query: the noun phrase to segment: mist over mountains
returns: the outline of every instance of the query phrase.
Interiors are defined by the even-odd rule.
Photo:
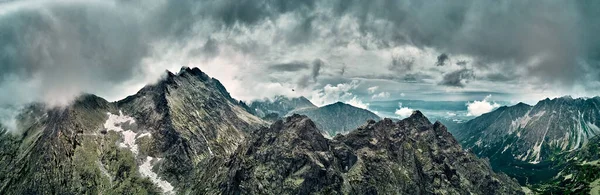
[[[294,0],[9,0],[0,2],[0,194],[600,194],[599,134],[600,98],[600,2],[596,1],[437,0]]]

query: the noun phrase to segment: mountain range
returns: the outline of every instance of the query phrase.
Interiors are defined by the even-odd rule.
[[[274,121],[281,118],[286,116],[291,113],[293,113],[297,110],[318,108],[318,107],[303,96],[290,98],[285,96],[275,96],[274,98],[254,101],[251,102],[249,106],[253,113],[259,117],[268,118]]]
[[[597,143],[600,132],[600,97],[574,99],[566,95],[560,98],[542,100],[533,106],[521,103],[509,107],[504,106],[464,123],[452,130],[453,133],[463,146],[479,156],[488,158],[496,171],[500,171],[518,179],[521,184],[534,184],[555,191],[562,190],[548,186],[561,186],[563,182],[556,182],[557,178],[573,185],[563,188],[563,192],[573,192],[588,191],[595,186],[589,185],[600,177],[597,171],[591,175],[571,174],[567,172],[578,169],[582,164],[589,170],[598,170],[598,165],[590,162],[598,159],[597,152],[585,152],[590,150],[597,151]],[[555,185],[548,185],[548,181],[554,181]]]
[[[380,194],[398,193],[421,194],[522,194],[520,186],[504,174],[494,173],[487,162],[464,150],[440,122],[432,123],[418,110],[408,118],[397,122],[388,119],[363,121],[363,125],[345,135],[337,135],[331,139],[326,138],[315,122],[305,116],[295,114],[269,124],[253,114],[254,110],[231,97],[223,85],[197,68],[182,68],[178,74],[168,72],[158,83],[144,87],[139,92],[120,101],[110,102],[94,95],[82,95],[66,107],[50,107],[40,103],[32,104],[21,111],[17,119],[17,129],[10,131],[3,129],[0,137],[0,194],[275,194]],[[344,108],[342,104],[333,105]]]
[[[339,133],[346,133],[350,130],[354,129],[361,125],[368,120],[380,120],[380,117],[369,110],[356,107],[342,102],[338,102],[320,107],[317,107],[304,97],[289,98],[281,96],[277,96],[271,100],[267,99],[265,100],[253,101],[250,105],[250,109],[267,121],[271,121],[272,122],[294,114],[306,115],[307,116],[316,123],[317,127],[323,131],[328,136],[332,137]]]

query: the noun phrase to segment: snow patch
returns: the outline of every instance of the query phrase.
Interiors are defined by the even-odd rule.
[[[166,181],[161,179],[158,175],[158,174],[152,171],[153,165],[152,166],[153,157],[147,156],[146,159],[143,164],[139,166],[139,171],[141,175],[148,178],[155,184],[160,188],[162,189],[165,194],[175,194],[173,190],[174,190],[174,188],[170,183]],[[160,161],[162,159],[159,158],[158,157],[156,161]]]
[[[535,144],[533,148],[532,147],[533,152],[531,154],[532,156],[535,155],[535,159],[532,161],[528,163],[532,164],[536,164],[540,163],[541,149],[543,142],[543,141],[538,144],[538,142],[536,142],[536,146]]]
[[[122,129],[122,124],[131,123],[135,123],[135,120],[131,117],[124,115],[123,114],[120,110],[119,113],[119,115],[115,115],[109,112],[108,114],[108,118],[104,125],[104,129],[105,128],[109,131],[121,132],[125,130]]]
[[[140,134],[139,134],[136,139],[137,139],[148,136],[149,137],[151,137],[151,134],[148,132]]]
[[[120,147],[128,148],[134,155],[134,157],[136,160],[139,154],[139,149],[136,140],[143,137],[151,137],[151,133],[148,132],[144,133],[137,133],[131,130],[124,130],[121,125],[128,123],[132,124],[136,122],[132,117],[126,116],[119,110],[119,115],[115,115],[110,113],[107,113],[109,117],[103,126],[109,131],[119,132],[123,138],[123,142],[119,143]],[[152,162],[154,158],[149,156],[147,156],[144,162],[138,167],[140,173],[143,177],[147,177],[156,185],[166,194],[175,194],[174,187],[168,182],[159,178],[157,174],[152,171],[153,166]],[[209,146],[209,151],[212,156],[212,152]],[[104,175],[110,176],[107,171]],[[159,161],[162,159],[158,158],[154,161]],[[102,172],[102,165],[100,164]]]
[[[506,145],[502,151],[501,153],[503,153],[508,149],[510,148],[511,144],[507,145]]]
[[[124,141],[121,143],[120,144],[121,147],[129,148],[132,153],[136,156],[137,156],[139,151],[138,146],[135,142],[136,142],[136,139],[137,133],[134,132],[130,130],[126,130],[128,131],[123,131],[122,133]]]

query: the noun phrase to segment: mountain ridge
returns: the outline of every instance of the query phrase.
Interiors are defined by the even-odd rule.
[[[218,80],[209,77],[197,68],[183,68],[176,74],[167,71],[165,77],[155,84],[147,85],[135,94],[116,102],[109,102],[95,95],[85,94],[78,97],[71,105],[61,108],[48,108],[37,103],[22,112],[19,123],[23,130],[23,135],[2,134],[2,139],[7,139],[3,144],[7,150],[3,151],[0,165],[17,168],[6,170],[0,178],[0,192],[29,193],[175,193],[174,189],[184,190],[189,189],[190,183],[199,167],[215,158],[227,158],[243,140],[247,131],[266,124],[246,111],[240,103],[232,98]],[[81,178],[76,181],[69,178]],[[64,189],[57,186],[69,186]]]
[[[501,107],[489,113],[484,114],[463,124],[452,132],[463,145],[481,157],[489,158],[495,170],[504,172],[518,179],[522,185],[528,184],[533,185],[547,182],[560,173],[565,166],[569,166],[570,156],[589,144],[589,140],[600,135],[600,106],[600,97],[586,98],[573,98],[569,96],[555,98],[545,98],[533,106],[521,103],[508,107]]]

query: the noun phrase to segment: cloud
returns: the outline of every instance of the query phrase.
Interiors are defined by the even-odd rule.
[[[310,101],[316,105],[321,106],[334,103],[339,101],[342,102],[349,102],[356,103],[357,106],[361,104],[356,97],[352,92],[352,90],[355,90],[358,86],[360,84],[358,80],[353,80],[348,83],[341,83],[336,85],[326,84],[322,89],[318,89],[312,92],[310,96]]]
[[[414,57],[409,56],[393,55],[392,58],[391,62],[388,68],[390,70],[401,73],[405,74],[411,71],[412,71],[415,61]]]
[[[353,98],[345,102],[346,103],[352,105],[352,106],[364,109],[368,109],[369,105],[369,103],[365,103],[363,102],[355,96]]]
[[[399,103],[399,107],[395,112],[395,114],[399,116],[401,120],[402,119],[406,118],[410,116],[411,116],[414,110],[407,107],[402,107],[402,103]]]
[[[388,98],[390,97],[390,93],[388,92],[379,92],[381,93],[376,94],[371,97],[371,99],[383,99]]]
[[[438,66],[442,66],[445,65],[446,61],[449,60],[449,56],[445,53],[443,53],[437,57],[437,61],[436,65]]]
[[[270,65],[270,69],[277,71],[285,71],[294,72],[306,69],[310,68],[308,67],[310,66],[306,63],[302,62],[288,62],[290,63],[286,63]]]
[[[322,67],[324,63],[323,61],[319,59],[315,59],[313,62],[312,72],[311,77],[312,75],[313,81],[315,81],[316,82],[321,70],[321,66]]]
[[[441,85],[457,87],[464,87],[466,83],[468,80],[473,78],[473,71],[465,68],[463,69],[457,70],[446,74],[444,75],[442,80],[439,84]]]
[[[138,65],[142,57],[147,54],[146,35],[141,29],[142,25],[132,11],[109,2],[95,1],[85,2],[19,1],[8,3],[2,8],[0,18],[0,31],[4,33],[0,41],[0,88],[7,90],[0,93],[5,94],[10,94],[16,99],[32,97],[33,100],[46,102],[53,105],[65,105],[74,97],[85,91],[101,93],[115,85],[127,81],[135,76],[139,69]],[[15,84],[20,87],[10,87]]]
[[[379,88],[379,86],[372,86],[374,87],[370,87],[367,89],[369,94],[372,94],[376,92]]]
[[[3,106],[0,106],[0,129],[5,128],[13,132],[17,129],[17,122],[15,117],[19,114],[19,108]]]
[[[467,103],[467,116],[479,116],[486,113],[490,112],[499,107],[500,107],[500,105],[494,102],[490,102],[489,100],[491,99],[491,95],[487,95],[482,101],[475,101]]]

